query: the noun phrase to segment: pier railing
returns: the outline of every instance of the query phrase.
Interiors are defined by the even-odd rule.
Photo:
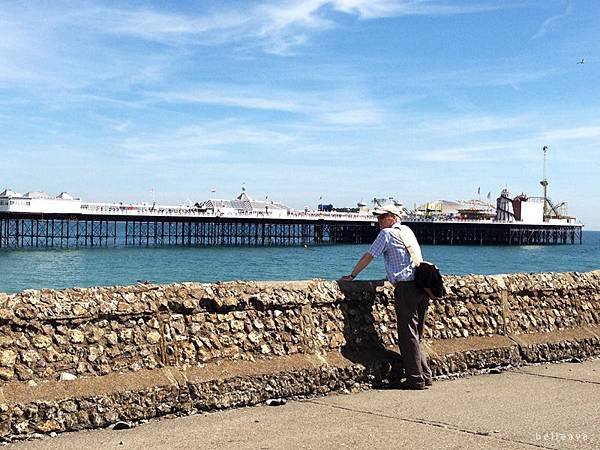
[[[154,207],[150,205],[121,205],[97,203],[86,203],[81,206],[83,214],[88,215],[133,217],[158,217],[185,218],[189,217],[206,218],[225,218],[258,219],[305,220],[310,221],[319,220],[376,223],[376,219],[371,213],[357,213],[314,211],[301,211],[277,209],[261,211],[247,211],[226,209],[222,210],[211,210],[205,211],[194,207],[176,206],[168,206]],[[426,217],[410,215],[402,221],[408,223],[437,223],[484,224],[499,225],[514,224],[534,226],[545,224],[535,223],[528,223],[505,220],[487,219],[473,219]],[[559,225],[581,227],[581,223],[565,223]]]
[[[260,219],[264,218],[279,219],[304,220],[312,221],[317,220],[372,222],[376,221],[373,215],[369,214],[313,211],[292,211],[276,209],[262,211],[214,210],[205,211],[191,207],[174,206],[170,207],[154,207],[150,205],[120,205],[96,203],[86,203],[81,206],[82,214],[103,216],[160,217],[234,218],[251,218]]]

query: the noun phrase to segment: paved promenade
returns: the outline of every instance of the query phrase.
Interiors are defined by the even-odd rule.
[[[63,434],[53,438],[17,443],[9,447],[17,449],[184,449],[201,448],[264,449],[299,448],[318,449],[335,448],[532,449],[538,448],[569,449],[600,449],[600,359],[586,362],[525,367],[505,372],[437,382],[426,391],[375,390],[347,395],[333,395],[329,397],[290,402],[283,406],[261,406],[186,417],[157,420],[126,430],[101,430]]]

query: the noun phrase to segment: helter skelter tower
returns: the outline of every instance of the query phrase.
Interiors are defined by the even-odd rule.
[[[543,179],[539,182],[543,187],[543,216],[545,220],[548,215],[548,202],[547,191],[548,183],[546,175],[546,160],[548,147],[544,145],[543,150]]]

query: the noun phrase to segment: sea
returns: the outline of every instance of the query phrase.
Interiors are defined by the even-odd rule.
[[[29,289],[127,285],[148,281],[153,283],[194,282],[210,282],[240,280],[295,280],[318,279],[335,280],[349,273],[360,256],[369,249],[368,245],[317,245],[305,247],[189,247],[182,246],[46,249],[0,249],[0,292],[13,293]],[[600,231],[584,231],[582,244],[534,246],[423,246],[422,251],[425,259],[436,263],[443,274],[493,274],[551,272],[582,272],[600,269]],[[358,279],[383,279],[385,275],[382,258],[377,258],[359,275]]]

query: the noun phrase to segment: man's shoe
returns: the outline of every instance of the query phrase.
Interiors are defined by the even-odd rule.
[[[427,388],[425,383],[409,383],[405,381],[406,382],[399,383],[396,388],[398,389],[405,390],[423,390],[427,389]]]

